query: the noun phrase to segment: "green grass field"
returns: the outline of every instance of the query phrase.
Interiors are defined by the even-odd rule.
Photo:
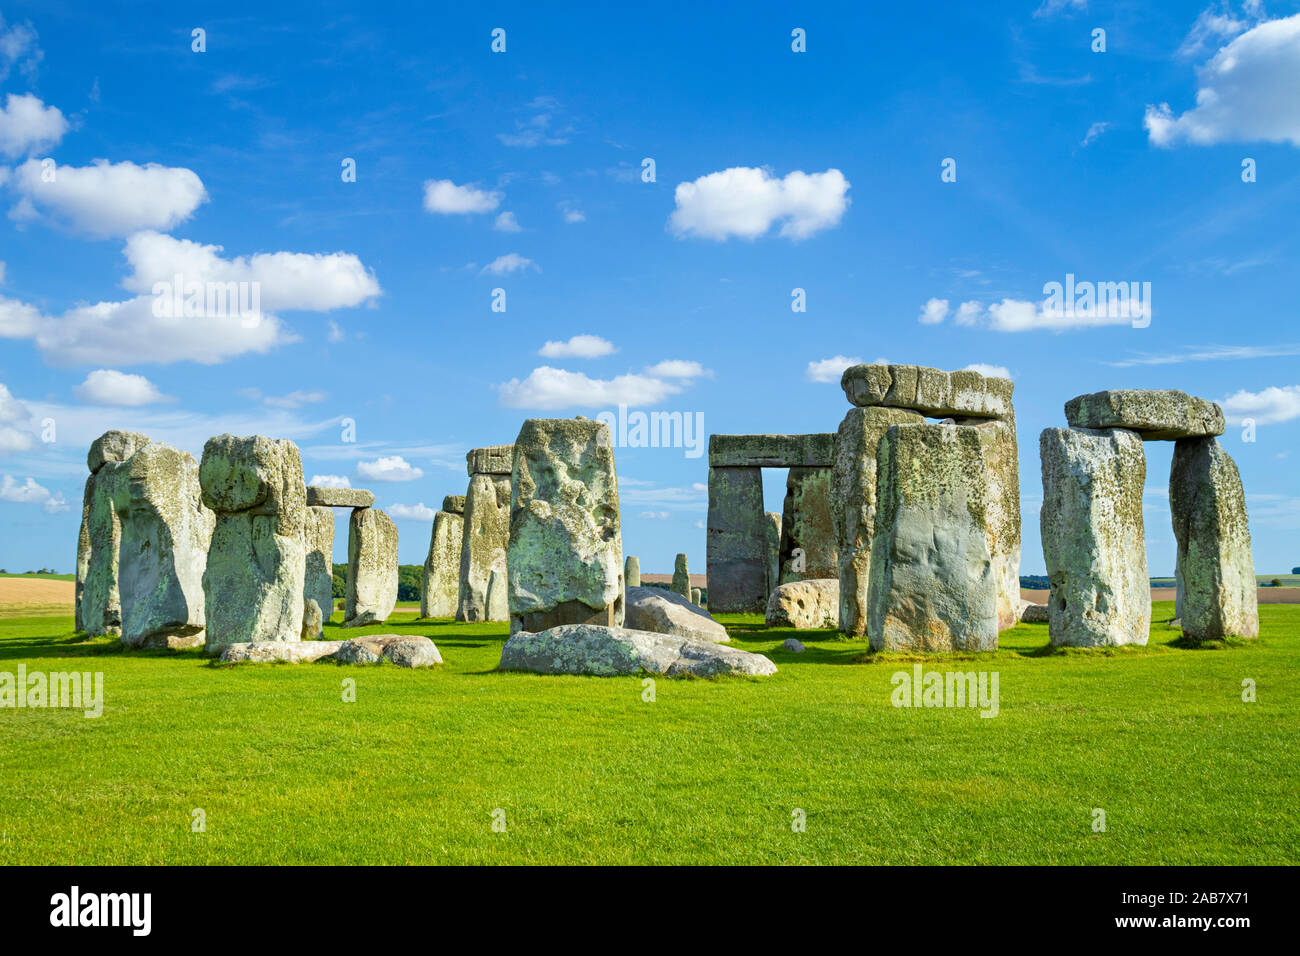
[[[0,621],[0,670],[90,670],[104,673],[104,714],[97,720],[68,709],[0,709],[0,864],[370,863],[911,863],[1255,864],[1300,862],[1300,605],[1263,605],[1259,640],[1197,649],[1178,646],[1179,631],[1156,623],[1149,647],[1111,652],[1047,650],[1046,625],[1021,625],[1002,634],[1000,651],[970,659],[925,660],[926,668],[998,671],[1001,713],[987,720],[974,709],[902,709],[891,706],[891,675],[913,661],[867,655],[865,643],[838,641],[832,632],[800,632],[809,650],[798,656],[779,649],[790,632],[764,629],[758,617],[720,616],[742,648],[770,654],[781,673],[763,680],[657,681],[655,701],[644,702],[642,679],[554,677],[496,672],[505,625],[415,621],[411,612],[364,631],[428,634],[448,663],[429,671],[335,665],[215,665],[195,653],[124,653],[115,641],[78,639],[68,617]],[[1256,681],[1257,703],[1241,700],[1245,677]],[[1094,807],[1106,811],[1106,832],[1093,832]],[[356,702],[342,701],[344,679],[356,680]],[[206,831],[191,831],[196,808],[204,812]],[[791,828],[796,810],[806,813],[806,831]],[[1155,620],[1172,617],[1172,606],[1156,605]],[[492,829],[496,810],[504,811],[504,832]],[[331,623],[327,637],[355,636]]]

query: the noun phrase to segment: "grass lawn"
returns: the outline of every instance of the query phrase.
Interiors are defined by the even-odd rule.
[[[643,702],[643,679],[558,677],[495,672],[506,626],[416,621],[410,611],[362,632],[427,634],[448,663],[432,670],[314,665],[215,665],[194,652],[124,653],[114,640],[77,638],[68,616],[0,620],[0,671],[102,670],[105,702],[99,720],[65,709],[0,710],[0,864],[371,863],[1269,863],[1300,863],[1300,605],[1263,605],[1259,640],[1199,649],[1178,646],[1179,631],[1157,623],[1146,649],[1047,652],[1047,625],[1021,625],[1002,634],[1000,651],[963,660],[926,660],[926,668],[998,671],[1001,713],[985,720],[976,709],[902,709],[891,706],[891,675],[913,661],[867,656],[865,642],[842,642],[831,632],[799,632],[808,652],[797,656],[780,649],[790,631],[766,630],[758,617],[720,615],[739,647],[771,655],[781,672],[764,680],[657,680],[655,701]],[[1244,678],[1256,681],[1257,703],[1242,702]],[[1093,808],[1106,811],[1106,832],[1093,833]],[[356,702],[341,699],[344,678],[356,680]],[[195,808],[205,811],[206,832],[190,829]],[[806,812],[806,832],[791,830],[796,809]],[[1172,606],[1157,604],[1154,619],[1171,618]],[[505,832],[492,829],[497,809],[504,810]],[[331,623],[327,638],[355,636]]]

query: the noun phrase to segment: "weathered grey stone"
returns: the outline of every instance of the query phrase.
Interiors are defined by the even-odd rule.
[[[530,419],[525,421],[515,442],[516,463],[510,521],[507,573],[511,630],[540,631],[562,624],[595,623],[616,626],[624,622],[624,583],[618,487],[610,430],[604,422],[578,418],[574,419]]]
[[[304,585],[304,601],[313,601],[317,607],[316,629],[309,634],[309,639],[315,639],[323,633],[323,624],[333,611],[333,549],[335,530],[334,513],[330,507],[320,506],[308,506],[304,523],[305,566]]]
[[[730,637],[725,628],[695,604],[678,594],[663,588],[645,587],[628,587],[626,591],[626,625],[629,629],[647,631],[719,643],[730,643]]]
[[[690,676],[709,677],[728,675],[765,676],[776,672],[776,666],[766,657],[709,642],[619,627],[577,624],[560,626],[538,633],[522,631],[512,635],[503,648],[500,669],[555,674],[609,676],[648,673],[674,677]]]
[[[641,580],[639,560],[637,556],[629,555],[625,557],[624,568],[625,587],[641,587]]]
[[[124,480],[125,468],[121,461],[102,462],[97,471],[88,478],[87,493],[90,499],[89,511],[85,518],[87,546],[85,559],[86,569],[81,598],[81,626],[85,633],[92,636],[117,635],[121,634],[121,615],[119,581],[119,564],[121,533],[120,520],[114,505],[118,485]]]
[[[297,641],[275,641],[245,642],[226,645],[221,651],[220,660],[224,662],[269,662],[308,663],[335,656],[344,642],[338,641],[301,640]]]
[[[674,571],[671,584],[672,591],[690,600],[690,578],[686,553],[679,553],[675,556]]]
[[[382,510],[371,508],[359,508],[352,511],[349,523],[348,568],[346,583],[344,627],[354,627],[383,622],[390,616],[396,604],[398,591],[398,530],[392,519]]]
[[[1050,641],[1054,645],[1085,646],[1147,644],[1151,612],[1142,505],[1146,467],[1141,438],[1132,431],[1117,429],[1047,428],[1040,435],[1040,454],[1043,484],[1040,530],[1051,591],[1048,604]]]
[[[691,603],[697,606],[702,606],[703,592],[701,588],[692,588],[690,599]]]
[[[823,579],[809,579],[791,582],[779,586],[769,598],[765,613],[766,626],[801,629],[837,628],[839,613],[839,581],[835,578]]]
[[[1049,623],[1049,607],[1045,604],[1040,604],[1029,602],[1022,602],[1019,619],[1022,623]]]
[[[306,486],[306,502],[308,506],[335,508],[367,508],[373,506],[375,500],[373,492],[363,489],[316,486]]]
[[[841,385],[850,403],[856,406],[882,406],[914,410],[930,417],[971,416],[1000,419],[1011,414],[1014,385],[1009,379],[990,377],[968,370],[948,372],[914,365],[863,365],[848,367],[842,375]]]
[[[467,454],[467,471],[470,476],[478,474],[495,475],[508,475],[512,473],[514,450],[514,445],[499,445],[472,449]]]
[[[362,664],[373,664],[386,660],[398,666],[410,668],[421,668],[442,664],[443,660],[432,640],[425,636],[388,634],[384,635],[365,635],[342,642],[334,657],[339,663]]]
[[[1223,434],[1225,427],[1224,413],[1218,404],[1173,389],[1117,389],[1076,396],[1065,403],[1066,420],[1073,426],[1092,429],[1121,428],[1136,432],[1145,440],[1172,440],[1189,437],[1210,437]]]
[[[82,516],[79,529],[78,544],[74,588],[74,627],[77,632],[84,632],[83,615],[83,596],[91,559],[91,543],[89,527],[94,495],[95,475],[88,476],[84,486]]]
[[[442,510],[451,514],[463,516],[465,509],[466,499],[466,495],[446,495],[443,501]]]
[[[711,435],[709,441],[709,463],[711,467],[782,467],[830,467],[834,456],[834,434],[816,434],[796,435],[772,434],[750,435]]]
[[[711,609],[721,613],[761,613],[766,604],[768,567],[766,535],[767,523],[763,506],[761,468],[710,467],[708,482],[708,509],[706,539],[706,567]]]
[[[428,554],[423,568],[420,602],[420,616],[424,618],[447,618],[455,616],[459,597],[460,565],[464,531],[463,514],[445,510],[435,513]]]
[[[873,650],[940,652],[989,650],[997,647],[997,588],[988,541],[988,502],[984,470],[990,433],[973,426],[928,423],[891,426],[878,446],[877,506],[869,576],[868,636]]]
[[[126,461],[110,467],[121,469],[113,492],[113,506],[119,518],[121,532],[118,576],[121,601],[121,640],[124,646],[136,648],[174,648],[199,646],[204,641],[205,611],[203,581],[215,516],[200,500],[199,466],[191,454],[166,445],[148,444],[141,447]]]
[[[782,525],[782,515],[775,512],[765,512],[764,539],[766,550],[765,583],[765,592],[768,597],[780,585],[780,552]]]
[[[125,462],[139,449],[149,445],[152,441],[145,434],[118,430],[111,430],[104,433],[93,441],[88,452],[87,461],[89,471],[93,474],[97,473],[106,462]]]
[[[218,654],[227,644],[266,641],[298,641],[301,637],[304,605],[306,496],[299,450],[293,442],[260,436],[238,437],[226,434],[207,440],[199,470],[203,504],[217,513],[203,582],[206,622],[205,648],[209,654]]]
[[[838,565],[836,534],[831,513],[830,494],[833,469],[792,467],[788,472],[781,527],[780,562],[780,583],[838,576]]]
[[[783,649],[790,652],[797,653],[803,653],[806,649],[804,644],[795,638],[787,638],[783,643]]]
[[[1010,411],[1003,420],[976,419],[960,417],[955,419],[956,424],[976,426],[988,434],[982,445],[985,454],[984,475],[987,482],[987,530],[994,577],[997,583],[998,627],[1000,631],[1018,623],[1020,596],[1019,573],[1021,553],[1021,522],[1017,433],[1014,411]]]
[[[1176,441],[1170,476],[1170,506],[1177,545],[1179,581],[1183,597],[1178,613],[1184,635],[1194,640],[1215,640],[1233,636],[1253,638],[1258,636],[1257,590],[1244,490],[1236,464],[1215,438],[1189,438]]]
[[[925,422],[923,415],[908,410],[876,407],[851,408],[839,426],[836,439],[836,457],[831,476],[830,509],[836,539],[839,588],[839,629],[851,636],[860,637],[866,633],[872,537],[875,529],[877,468],[877,453],[880,440],[892,425]]]
[[[301,641],[315,641],[323,632],[324,615],[319,603],[313,598],[304,598],[303,626],[301,636]]]
[[[492,621],[503,621],[509,619],[509,581],[507,571],[499,568],[495,568],[490,572],[486,594],[487,620]]]
[[[476,474],[470,478],[466,498],[459,576],[457,621],[472,621],[508,620],[508,614],[499,617],[499,606],[491,607],[488,602],[488,588],[493,571],[505,571],[509,540],[511,477]]]

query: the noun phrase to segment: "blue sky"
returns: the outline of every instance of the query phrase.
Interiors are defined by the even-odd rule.
[[[268,4],[114,6],[45,1],[0,4],[0,386],[0,567],[72,570],[87,443],[109,427],[135,428],[199,454],[206,437],[226,431],[293,438],[303,450],[305,471],[370,489],[399,522],[401,561],[418,564],[427,551],[431,514],[446,493],[464,493],[467,448],[512,441],[524,417],[594,415],[618,404],[703,415],[705,433],[834,431],[848,407],[837,376],[847,359],[1001,369],[1016,381],[1024,522],[1023,573],[1040,573],[1038,432],[1063,423],[1065,400],[1107,387],[1178,387],[1223,403],[1233,423],[1222,440],[1243,471],[1260,573],[1300,566],[1298,248],[1300,204],[1300,6],[1061,2],[932,6],[682,5],[542,12],[535,3],[406,11],[326,3],[281,13]],[[680,448],[619,448],[625,548],[649,571],[669,571],[678,550],[704,571],[707,461]],[[1150,323],[1044,313],[1044,285],[1070,274],[1082,281],[1151,283]],[[174,277],[258,283],[261,314],[168,319],[153,314],[155,284]],[[1174,549],[1165,490],[1172,446],[1148,443],[1147,539],[1152,574],[1171,573]],[[780,510],[784,475],[768,472],[768,508]],[[505,52],[492,52],[493,29],[505,30]],[[806,312],[792,312],[793,290],[804,289]]]

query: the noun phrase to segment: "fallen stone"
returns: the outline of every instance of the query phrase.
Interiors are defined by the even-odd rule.
[[[1091,429],[1120,428],[1136,432],[1145,440],[1172,440],[1191,437],[1210,437],[1224,434],[1226,417],[1218,404],[1177,390],[1131,389],[1117,389],[1076,396],[1065,403],[1066,419],[1072,426]]]
[[[315,486],[306,486],[306,502],[308,506],[335,508],[368,508],[374,505],[375,498],[372,492],[362,489]]]
[[[308,506],[304,524],[305,565],[304,582],[304,601],[312,601],[317,607],[316,630],[310,633],[308,639],[315,639],[323,633],[323,623],[333,611],[333,550],[335,526],[334,513],[331,508],[322,506]]]
[[[805,629],[837,628],[839,612],[839,582],[836,578],[795,581],[780,585],[769,598],[765,612],[765,624],[770,627]]]
[[[348,561],[344,627],[358,627],[385,621],[394,610],[398,593],[398,530],[392,519],[382,510],[371,508],[358,508],[352,512],[349,524]]]
[[[416,635],[390,635],[367,635],[343,641],[334,657],[339,663],[372,664],[385,660],[398,666],[410,668],[424,668],[444,663],[438,650],[428,637]]]
[[[803,653],[806,649],[804,644],[795,638],[787,638],[783,643],[783,649],[790,652],[797,653]]]
[[[1142,441],[1135,432],[1118,429],[1046,428],[1040,435],[1040,454],[1043,484],[1043,502],[1040,511],[1041,538],[1051,591],[1048,603],[1050,640],[1053,645],[1090,647],[1148,643],[1151,608],[1142,505],[1146,469]]]
[[[834,456],[834,434],[775,435],[727,435],[713,434],[709,440],[709,466],[735,468],[744,467],[830,467]]]
[[[699,607],[676,593],[663,588],[641,587],[627,587],[626,595],[625,623],[628,629],[653,632],[718,643],[728,643],[731,639],[725,628]]]
[[[221,652],[220,660],[224,662],[264,662],[310,663],[325,658],[334,657],[344,642],[333,641],[302,640],[298,641],[277,641],[243,642],[226,645]]]
[[[624,578],[626,587],[641,587],[641,581],[639,557],[630,555],[625,557],[624,568]]]
[[[671,590],[689,601],[691,592],[687,555],[679,552],[675,557],[674,570],[671,583]]]
[[[913,410],[930,417],[968,416],[1001,419],[1011,415],[1014,385],[1009,379],[990,377],[968,370],[947,372],[922,366],[861,364],[848,367],[842,375],[841,385],[850,403],[858,407],[881,406]]]
[[[467,471],[470,476],[478,474],[495,475],[511,475],[513,466],[514,445],[499,445],[472,449],[467,454]]]
[[[435,515],[428,554],[424,564],[420,597],[420,617],[425,618],[449,618],[455,616],[459,597],[460,563],[464,529],[464,519],[462,514],[443,509]]]
[[[558,674],[609,676],[647,673],[675,677],[689,676],[710,677],[727,675],[764,676],[776,673],[777,667],[766,657],[709,642],[619,627],[577,624],[560,626],[538,633],[518,631],[505,643],[500,664],[500,670]]]
[[[1049,623],[1049,607],[1045,604],[1039,604],[1031,602],[1023,602],[1019,618],[1020,622],[1027,623]]]

